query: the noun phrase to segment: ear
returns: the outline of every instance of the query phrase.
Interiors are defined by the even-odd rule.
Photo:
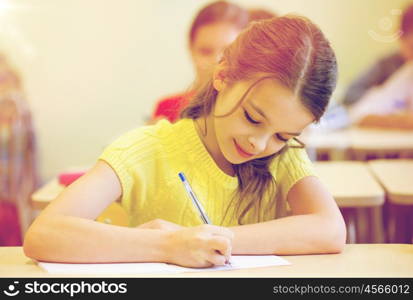
[[[227,77],[227,67],[226,63],[222,61],[222,62],[215,66],[213,73],[213,86],[218,92],[222,90],[226,85]]]

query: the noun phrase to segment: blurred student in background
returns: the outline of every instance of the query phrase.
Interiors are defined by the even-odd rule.
[[[401,36],[399,40],[400,46],[398,51],[381,59],[352,83],[349,87],[342,102],[344,106],[348,109],[350,120],[353,124],[357,124],[361,126],[369,126],[403,128],[409,128],[413,129],[413,106],[412,102],[413,68],[413,4],[405,9],[401,18],[400,27]]]
[[[22,234],[31,222],[30,195],[34,190],[38,182],[36,167],[35,146],[34,132],[31,119],[31,115],[23,94],[21,83],[18,73],[9,65],[5,56],[0,53],[0,246],[18,246],[22,244]]]
[[[211,70],[220,58],[224,48],[232,42],[236,38],[240,31],[246,27],[249,21],[249,16],[247,11],[238,5],[224,1],[216,1],[202,8],[195,17],[190,28],[189,35],[189,48],[195,70],[196,78],[188,91],[167,97],[158,101],[152,116],[150,123],[155,123],[157,120],[167,118],[170,122],[174,122],[179,118],[179,114],[182,109],[187,106],[191,98],[206,82],[211,76]]]

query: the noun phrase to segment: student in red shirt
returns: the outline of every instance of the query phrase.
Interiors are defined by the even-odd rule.
[[[199,11],[192,23],[189,33],[189,47],[192,59],[195,69],[196,77],[194,82],[191,86],[188,91],[170,96],[162,99],[157,102],[150,123],[155,123],[157,120],[166,118],[171,122],[175,122],[179,117],[180,111],[185,108],[196,91],[201,89],[201,88],[211,76],[212,67],[216,64],[221,56],[223,49],[233,41],[242,29],[246,27],[249,21],[249,15],[247,11],[235,4],[224,1],[216,1],[206,6]]]

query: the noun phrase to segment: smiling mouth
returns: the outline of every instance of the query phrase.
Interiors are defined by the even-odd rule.
[[[245,158],[249,158],[253,156],[254,155],[245,151],[237,144],[235,140],[234,139],[234,143],[236,150],[237,148],[237,151],[240,155],[241,156]]]

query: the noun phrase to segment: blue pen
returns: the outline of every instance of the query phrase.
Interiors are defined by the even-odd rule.
[[[197,198],[190,185],[185,176],[183,172],[179,172],[181,173],[178,173],[179,177],[184,185],[185,188],[189,197],[199,213],[200,216],[204,224],[212,224],[210,220],[206,214],[204,209],[203,209],[202,205]],[[229,260],[228,264],[231,265],[231,263]]]
[[[203,222],[206,224],[211,224],[211,222],[207,216],[202,206],[202,205],[197,198],[192,190],[192,189],[183,172],[181,172],[178,174],[191,200],[197,209]]]

